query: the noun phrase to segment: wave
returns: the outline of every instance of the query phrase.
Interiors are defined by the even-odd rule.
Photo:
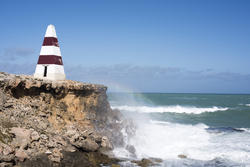
[[[127,144],[135,147],[137,158],[154,157],[160,158],[164,160],[168,160],[168,165],[161,165],[164,166],[220,166],[219,164],[209,165],[204,165],[210,162],[220,159],[229,161],[228,165],[223,162],[222,166],[245,166],[250,165],[250,153],[249,155],[250,148],[249,141],[250,133],[245,132],[239,133],[226,133],[222,134],[218,133],[211,133],[206,129],[211,128],[204,124],[189,125],[159,121],[152,121],[148,122],[137,122],[137,127],[135,135],[128,138],[125,142]],[[129,158],[134,156],[125,151],[120,148],[115,148],[114,154],[119,157]],[[179,160],[178,155],[184,155],[188,157],[185,161]],[[234,163],[241,162],[241,165],[234,165]],[[126,133],[125,129],[122,133]],[[202,165],[198,165],[199,161]],[[218,161],[216,163],[222,163]],[[178,165],[175,163],[181,163]],[[188,161],[189,165],[186,164]]]
[[[250,107],[250,104],[244,104],[249,107]]]
[[[134,112],[147,113],[178,113],[195,114],[200,114],[206,112],[210,112],[225,111],[229,109],[230,108],[224,107],[217,107],[217,106],[201,108],[202,107],[184,106],[177,105],[173,106],[161,106],[157,107],[149,106],[133,106],[123,105],[121,106],[112,106],[112,109],[116,109],[124,111]]]

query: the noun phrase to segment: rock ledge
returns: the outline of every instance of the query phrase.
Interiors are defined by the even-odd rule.
[[[31,76],[23,75],[16,75],[0,72],[0,166],[11,166],[15,165],[26,166],[40,166],[35,162],[40,163],[45,162],[45,166],[63,166],[71,163],[69,159],[76,155],[80,157],[84,157],[85,163],[89,166],[98,166],[100,162],[105,164],[118,162],[118,160],[110,158],[102,153],[112,151],[113,145],[123,145],[123,137],[121,131],[121,116],[120,112],[111,110],[106,93],[107,87],[102,85],[90,84],[67,80],[63,81],[55,81],[36,79]],[[102,161],[99,157],[104,157]],[[72,160],[72,163],[77,161]]]

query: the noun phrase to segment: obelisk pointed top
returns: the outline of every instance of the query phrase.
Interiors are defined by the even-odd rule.
[[[45,37],[53,37],[57,38],[55,27],[55,26],[51,24],[49,25],[48,26],[46,32]]]

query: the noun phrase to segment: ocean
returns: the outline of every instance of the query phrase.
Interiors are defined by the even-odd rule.
[[[118,109],[127,117],[133,120],[136,125],[136,133],[130,137],[124,130],[126,144],[134,146],[136,151],[134,156],[124,148],[115,148],[114,152],[116,156],[126,158],[135,159],[148,158],[152,157],[156,158],[160,158],[164,161],[159,166],[174,167],[184,166],[189,167],[198,167],[202,166],[207,167],[250,167],[250,95],[213,94],[176,94],[154,93],[109,93],[108,95],[110,104],[113,109]]]

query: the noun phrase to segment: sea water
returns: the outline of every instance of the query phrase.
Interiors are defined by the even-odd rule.
[[[153,93],[109,93],[108,96],[112,109],[118,109],[126,116],[134,120],[136,127],[136,133],[132,136],[127,136],[126,143],[135,147],[136,151],[135,155],[130,154],[125,148],[115,148],[114,153],[119,157],[134,159],[149,158],[151,157],[163,159],[161,166],[169,166],[174,167],[183,166],[226,167],[250,166],[250,95],[208,94],[175,94]],[[180,155],[185,155],[186,158],[180,158]],[[126,132],[123,133],[126,137]]]

